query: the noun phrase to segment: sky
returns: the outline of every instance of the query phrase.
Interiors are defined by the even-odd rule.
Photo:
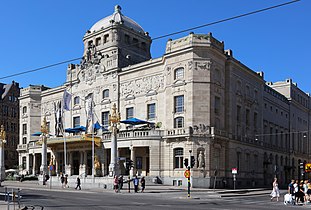
[[[179,0],[159,0],[155,1],[135,0],[130,1],[126,0],[58,0],[48,1],[34,0],[27,1],[17,0],[1,1],[0,12],[0,38],[1,42],[0,49],[0,78],[69,60],[82,57],[83,51],[83,44],[82,40],[85,32],[101,19],[112,14],[116,4],[122,6],[122,14],[132,19],[144,28],[149,34],[153,38],[228,18],[261,9],[292,1],[290,0],[275,0],[271,1],[255,0],[195,0],[191,1]],[[301,90],[311,93],[309,66],[309,56],[311,48],[311,0],[302,0],[297,2],[260,13],[198,29],[192,31],[198,34],[205,34],[212,32],[214,38],[225,42],[225,49],[232,49],[235,58],[254,71],[263,71],[265,80],[269,82],[284,81],[289,78],[293,79]],[[0,83],[10,84],[13,80],[20,83],[20,87],[27,87],[31,85],[44,85],[50,87],[56,87],[62,85],[65,81],[66,71],[68,63],[34,72],[4,79],[0,79]],[[151,54],[154,59],[160,57],[164,54],[166,42],[169,38],[174,39],[186,36],[190,33],[187,32],[152,41]],[[71,62],[78,64],[79,60]]]

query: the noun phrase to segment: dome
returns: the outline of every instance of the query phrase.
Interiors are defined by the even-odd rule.
[[[98,31],[104,28],[106,28],[112,25],[112,23],[117,23],[122,24],[130,28],[133,28],[133,30],[144,33],[144,31],[142,27],[134,21],[131,19],[125,16],[121,13],[121,8],[118,4],[117,6],[116,4],[114,13],[111,15],[102,19],[93,25],[90,30],[91,32],[96,31]]]

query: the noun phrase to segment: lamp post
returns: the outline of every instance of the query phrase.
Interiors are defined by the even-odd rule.
[[[0,185],[1,187],[1,182],[4,180],[5,176],[4,157],[4,145],[6,142],[6,133],[4,129],[4,127],[5,126],[1,125],[0,134]]]
[[[111,158],[109,166],[109,176],[119,175],[119,166],[117,160],[117,131],[120,121],[120,114],[121,113],[117,112],[116,104],[114,102],[112,109],[112,113],[110,114],[109,115],[110,128],[109,128],[111,131]]]
[[[45,175],[47,175],[47,141],[48,129],[46,119],[46,117],[44,117],[41,127],[42,146],[42,160],[40,170],[42,174],[43,178],[43,184],[45,184]]]

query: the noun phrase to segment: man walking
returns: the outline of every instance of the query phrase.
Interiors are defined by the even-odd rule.
[[[81,189],[81,182],[79,177],[77,177],[76,184],[77,184],[75,189],[78,189],[78,187],[80,191]]]

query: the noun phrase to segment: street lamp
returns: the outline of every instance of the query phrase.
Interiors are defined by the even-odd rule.
[[[110,125],[109,130],[111,130],[111,159],[109,167],[109,176],[119,175],[119,166],[117,162],[117,130],[120,124],[120,114],[121,113],[117,112],[116,104],[114,103],[112,108],[112,112],[113,113],[109,114],[109,121]]]
[[[47,175],[47,143],[48,129],[46,119],[46,117],[44,117],[43,120],[41,127],[42,146],[42,160],[40,170],[42,172],[43,180],[43,184],[45,184],[45,175]]]
[[[4,127],[5,126],[1,125],[0,134],[0,185],[1,187],[1,182],[4,180],[5,176],[4,157],[4,145],[6,142],[6,133],[4,129]]]

